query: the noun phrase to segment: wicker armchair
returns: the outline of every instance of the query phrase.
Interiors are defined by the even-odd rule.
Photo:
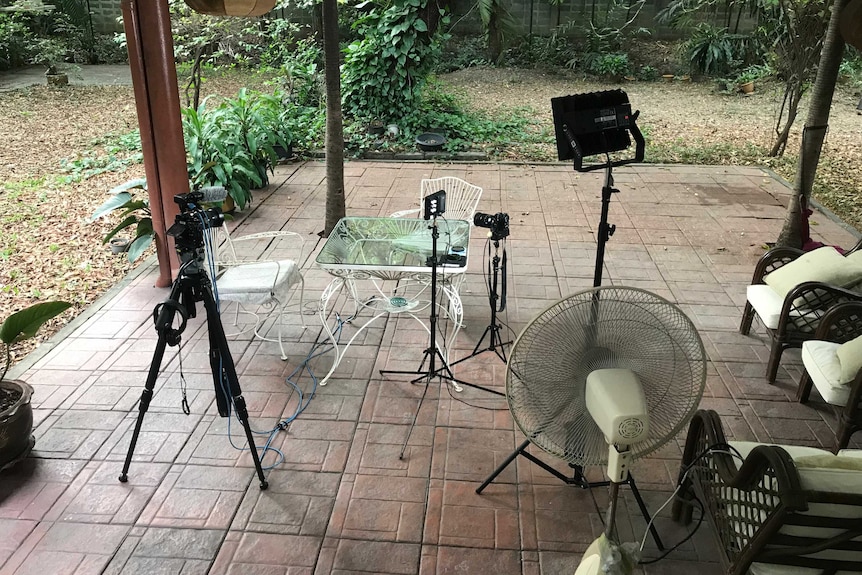
[[[837,343],[862,336],[862,302],[846,302],[833,307],[823,318],[812,340],[803,344],[803,361],[806,368],[800,380],[796,399],[801,403],[807,403],[812,387],[816,386],[820,394],[827,403],[843,407],[839,420],[835,452],[846,448],[852,435],[857,431],[862,430],[862,369],[857,372],[854,379],[848,383],[843,384],[836,371],[840,371],[840,363],[836,356]],[[829,339],[837,336],[837,340]]]
[[[802,250],[784,247],[776,247],[765,253],[757,263],[751,283],[748,287],[747,298],[739,330],[744,336],[749,334],[754,316],[757,312],[772,339],[770,356],[767,367],[767,378],[770,383],[774,382],[782,354],[786,349],[801,347],[802,343],[813,338],[821,319],[832,306],[847,301],[862,301],[862,293],[820,282],[802,282],[787,294],[782,303],[777,294],[772,294],[778,301],[762,305],[759,311],[752,301],[770,299],[769,290],[764,281],[766,275],[793,261],[803,254]],[[853,253],[862,247],[861,239],[847,254]],[[763,308],[771,308],[766,313]],[[835,338],[829,341],[840,341]]]
[[[723,565],[729,575],[808,574],[862,573],[862,452],[842,452],[842,458],[816,448],[755,444],[744,442],[727,444],[718,415],[713,411],[698,411],[690,424],[682,462],[680,496],[674,503],[673,518],[685,523],[691,522],[692,502],[695,496],[703,505],[706,518],[714,529]],[[734,448],[744,457],[742,461],[730,454]],[[839,461],[847,467],[834,464]]]

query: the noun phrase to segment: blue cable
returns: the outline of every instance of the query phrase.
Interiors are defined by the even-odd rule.
[[[297,408],[292,415],[278,422],[270,431],[257,431],[252,429],[252,433],[269,436],[262,447],[255,445],[256,450],[261,451],[260,460],[262,461],[269,450],[277,453],[277,460],[272,464],[261,469],[270,470],[284,462],[284,454],[278,449],[270,446],[278,431],[284,430],[292,422],[307,408],[316,393],[319,381],[309,366],[310,361],[326,353],[330,349],[320,349],[330,347],[329,342],[317,342],[309,351],[304,360],[286,377],[286,381],[297,393],[299,397]],[[220,306],[216,277],[217,271],[213,254],[215,247],[209,234],[205,234],[204,241],[207,254],[207,264],[209,269],[214,298],[219,312]],[[231,432],[231,413],[230,408],[233,404],[233,398],[225,387],[224,374],[220,366],[220,376],[219,380],[224,394],[228,399],[228,436],[231,446],[235,449],[243,451],[251,448],[243,447],[235,445]],[[313,383],[311,392],[305,400],[302,389],[291,378],[304,369],[307,371]],[[336,313],[336,325],[332,336],[338,335],[335,341],[339,343],[343,325],[354,318],[343,319]],[[198,216],[204,229],[206,229],[207,223],[202,213],[198,212]]]

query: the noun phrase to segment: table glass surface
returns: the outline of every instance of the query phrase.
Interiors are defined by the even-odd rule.
[[[432,250],[431,221],[415,218],[365,217],[345,217],[338,222],[317,257],[316,262],[322,268],[332,272],[343,270],[353,270],[393,272],[428,272],[427,260]],[[449,274],[466,271],[466,259],[470,228],[469,222],[462,220],[449,220],[437,219],[437,226],[439,234],[437,252],[442,262],[452,246],[464,248],[464,266],[445,267]]]

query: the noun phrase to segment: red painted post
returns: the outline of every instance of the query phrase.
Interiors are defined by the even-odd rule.
[[[166,229],[173,223],[179,207],[173,202],[173,195],[189,192],[176,69],[174,60],[168,0],[122,0],[121,4],[142,145],[159,265],[159,275],[155,286],[162,287],[169,286],[179,265],[172,240],[166,236]]]

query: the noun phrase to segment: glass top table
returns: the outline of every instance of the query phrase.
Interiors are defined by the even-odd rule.
[[[316,258],[316,263],[334,277],[322,293],[318,308],[321,323],[334,348],[335,356],[332,367],[319,384],[324,385],[332,375],[351,344],[366,327],[379,317],[390,314],[403,314],[412,317],[430,331],[423,316],[430,313],[431,302],[426,294],[430,289],[432,275],[428,260],[432,252],[432,236],[431,221],[414,218],[367,217],[345,217],[338,222]],[[438,259],[437,286],[442,295],[435,300],[439,313],[450,319],[453,327],[444,349],[449,349],[462,324],[463,308],[458,291],[458,279],[462,279],[467,268],[467,255],[470,236],[470,223],[466,221],[437,219],[438,232],[437,249]],[[343,291],[353,303],[353,314],[340,314],[336,317],[351,317],[351,323],[358,324],[354,319],[365,309],[373,315],[361,325],[346,344],[339,342],[330,326],[330,316]],[[378,280],[394,281],[408,279],[420,290],[411,296],[399,295],[384,290]],[[360,296],[356,280],[370,280],[371,295]]]
[[[432,250],[432,232],[429,221],[415,218],[365,217],[345,217],[338,222],[315,260],[319,266],[335,276],[362,279],[374,277],[386,280],[394,280],[421,275],[430,276],[430,269],[427,262]],[[442,262],[441,274],[462,273],[466,270],[470,225],[466,220],[438,220],[438,261]],[[453,248],[463,254],[463,258],[451,263],[446,258]]]

